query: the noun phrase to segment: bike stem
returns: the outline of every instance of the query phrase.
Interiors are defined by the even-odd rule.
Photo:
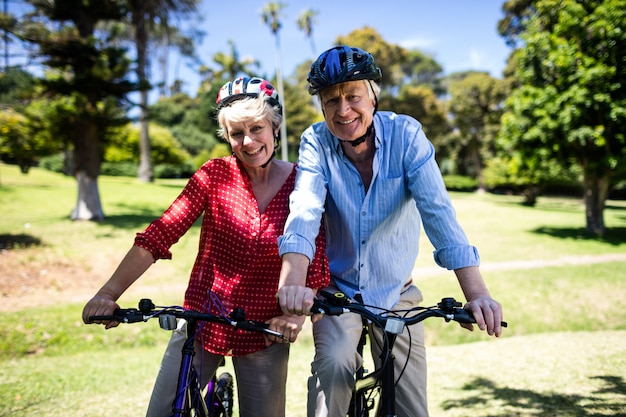
[[[395,387],[394,364],[395,358],[392,351],[397,335],[396,334],[385,331],[389,344],[389,348],[388,352],[381,352],[380,359],[383,366],[383,371],[381,376],[382,384],[380,411],[380,415],[386,417],[397,417],[396,412]],[[387,358],[384,357],[388,354]]]
[[[195,335],[197,326],[197,321],[194,319],[187,319],[187,338],[182,350],[182,359],[178,379],[176,394],[172,409],[173,413],[173,417],[181,417],[184,415],[185,405],[187,401],[188,391],[186,387],[186,382],[191,371],[191,366],[194,354]]]

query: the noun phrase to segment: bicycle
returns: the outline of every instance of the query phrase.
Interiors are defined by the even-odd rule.
[[[138,304],[138,308],[116,309],[112,315],[96,316],[89,317],[89,321],[115,321],[121,323],[129,323],[146,322],[150,319],[158,318],[160,327],[166,330],[174,330],[177,326],[177,319],[184,319],[187,323],[187,338],[182,349],[182,357],[175,398],[172,407],[172,417],[231,417],[234,403],[233,384],[233,378],[230,373],[224,372],[217,377],[213,376],[207,385],[206,394],[202,394],[199,376],[192,362],[192,358],[195,354],[194,347],[195,338],[199,323],[204,322],[213,322],[229,325],[242,330],[259,332],[282,339],[283,334],[269,329],[267,324],[245,319],[245,311],[241,308],[236,308],[227,315],[217,315],[199,312],[176,306],[163,307],[157,306],[149,299],[141,299]]]
[[[346,313],[355,313],[361,316],[363,320],[363,330],[357,349],[362,356],[369,326],[374,325],[382,330],[382,343],[380,357],[381,366],[373,371],[369,372],[362,367],[355,372],[355,384],[349,410],[348,417],[367,417],[374,408],[376,417],[396,417],[395,391],[394,358],[392,351],[397,335],[401,334],[406,326],[412,325],[431,317],[442,317],[446,322],[453,321],[461,323],[472,323],[476,322],[471,312],[462,308],[462,303],[450,297],[442,299],[436,306],[426,307],[417,307],[403,311],[390,311],[367,305],[349,298],[340,292],[332,293],[321,291],[319,295],[325,299],[318,298],[314,303],[311,309],[312,314],[340,315]],[[383,311],[379,314],[373,313],[375,309]],[[503,327],[509,326],[506,322],[500,322]]]

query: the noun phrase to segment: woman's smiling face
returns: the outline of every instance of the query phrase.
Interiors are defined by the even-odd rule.
[[[342,140],[351,141],[363,136],[372,122],[375,108],[375,103],[370,94],[368,82],[363,80],[357,81],[350,81],[331,86],[320,91],[319,96],[326,123],[332,134]]]
[[[225,121],[225,129],[227,133],[227,138],[236,157],[245,164],[256,167],[264,164],[271,158],[274,151],[274,134],[271,122],[266,118],[255,121],[254,120],[239,122],[235,122],[228,120]]]

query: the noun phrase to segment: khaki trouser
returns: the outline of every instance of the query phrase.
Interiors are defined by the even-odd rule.
[[[276,343],[265,349],[248,355],[232,358],[236,381],[239,410],[240,417],[285,417],[286,383],[289,349],[289,344],[280,344]],[[152,394],[147,412],[147,417],[170,417],[172,410],[172,404],[174,400],[181,360],[181,350],[186,338],[186,324],[183,320],[181,325],[173,333],[164,355]],[[224,356],[212,354],[203,350],[199,343],[196,339],[193,363],[199,375],[201,385],[204,389],[222,361]]]
[[[333,417],[346,416],[354,384],[354,374],[363,361],[356,349],[362,330],[361,316],[354,314],[344,314],[339,316],[325,316],[313,325],[313,330],[315,345],[315,356],[312,366],[312,374],[308,383],[308,417],[328,416]],[[396,387],[396,404],[398,417],[428,417],[426,382],[427,377],[424,341],[424,328],[422,322],[405,329],[402,335],[398,335],[393,351],[395,358],[395,372],[396,380],[404,368],[402,376]],[[417,287],[410,285],[401,295],[399,302],[394,306],[394,310],[408,309],[416,306],[423,300],[422,295]],[[379,363],[378,343],[370,343],[375,361]],[[380,335],[380,331],[376,328],[374,333]]]

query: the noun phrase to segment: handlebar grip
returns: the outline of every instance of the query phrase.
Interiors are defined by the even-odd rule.
[[[452,319],[460,323],[476,323],[476,321],[473,315],[469,310],[461,309],[455,309],[454,314],[454,318]],[[508,323],[504,321],[501,321],[501,326],[504,327],[508,327]]]
[[[269,329],[269,324],[265,323],[261,323],[250,321],[245,322],[236,322],[235,328],[242,329],[248,331],[252,331],[259,332],[282,339],[286,339],[282,333]]]
[[[89,317],[89,322],[93,323],[95,321],[114,321],[122,323],[133,323],[145,321],[143,313],[136,309],[115,309],[112,315],[92,316]]]
[[[331,305],[326,302],[319,300],[315,300],[311,309],[311,313],[316,314],[324,314],[331,315],[335,316],[343,314],[345,312],[343,307],[339,306]]]

